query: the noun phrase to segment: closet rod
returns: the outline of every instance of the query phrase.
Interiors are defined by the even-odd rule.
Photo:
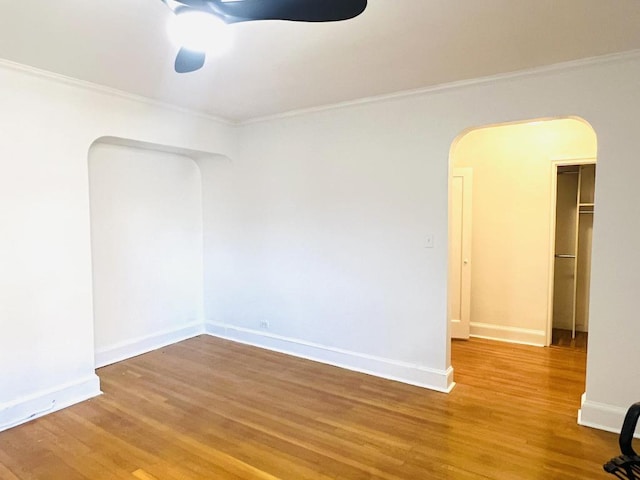
[[[555,254],[556,259],[557,258],[561,258],[574,259],[576,258],[576,255],[566,254]]]

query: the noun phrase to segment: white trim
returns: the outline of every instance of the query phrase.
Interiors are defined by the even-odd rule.
[[[578,411],[578,424],[584,426],[619,434],[621,430],[627,410],[626,408],[587,400],[586,393],[582,395],[581,407]],[[637,429],[634,438],[640,438],[640,429]]]
[[[582,157],[578,157],[565,156],[561,157],[553,157],[550,159],[553,165],[560,166],[585,165],[593,165],[597,164],[597,158],[592,156]]]
[[[105,348],[96,349],[95,354],[95,367],[98,368],[149,352],[165,346],[173,344],[196,336],[205,333],[204,327],[201,322],[194,322],[176,329],[166,330],[127,341],[116,344]]]
[[[481,338],[519,344],[521,344],[544,347],[546,340],[546,332],[542,330],[527,329],[523,328],[490,324],[477,322],[471,322],[470,327],[470,337]]]
[[[224,154],[198,150],[170,145],[148,142],[117,136],[102,136],[95,139],[92,143],[90,148],[98,144],[107,145],[112,145],[137,149],[156,151],[185,156],[191,159],[197,164],[201,160],[215,160],[227,163],[233,162],[230,157]]]
[[[83,80],[78,79],[27,65],[0,58],[0,67],[29,74],[59,83],[76,87],[103,94],[109,95],[166,109],[202,118],[229,126],[237,126],[238,122],[231,121],[221,117],[169,103],[106,86]]]
[[[245,344],[327,364],[354,371],[446,393],[450,392],[455,385],[453,381],[453,367],[443,370],[433,369],[415,364],[388,359],[346,350],[253,330],[222,324],[209,322],[205,326],[207,334]]]
[[[0,431],[6,430],[53,412],[57,411],[101,394],[99,378],[94,373],[73,382],[67,383],[34,393],[7,403],[0,404]]]
[[[281,113],[252,118],[237,122],[237,125],[246,125],[256,123],[266,122],[304,115],[368,104],[378,103],[433,93],[445,92],[499,81],[544,75],[561,71],[581,68],[596,65],[625,61],[640,58],[640,49],[630,51],[580,59],[538,67],[464,80],[456,81],[403,91],[351,100],[313,107],[292,110]]]

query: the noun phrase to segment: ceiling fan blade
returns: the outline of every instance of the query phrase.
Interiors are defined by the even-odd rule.
[[[230,23],[257,20],[282,20],[312,22],[327,22],[345,20],[355,17],[363,12],[367,5],[367,0],[236,0],[232,1],[216,0],[210,0],[214,9],[219,11],[226,17],[225,22]]]
[[[178,53],[175,62],[175,71],[178,73],[186,73],[198,70],[205,64],[205,53],[193,51],[183,48],[181,48]]]

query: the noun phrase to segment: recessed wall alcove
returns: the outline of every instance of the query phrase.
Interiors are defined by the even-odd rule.
[[[230,162],[223,155],[112,137],[102,137],[93,143],[88,154],[89,173],[93,296],[95,363],[99,367],[187,338],[204,331],[203,286],[204,282],[203,213],[203,187],[200,165],[212,163],[225,166]]]

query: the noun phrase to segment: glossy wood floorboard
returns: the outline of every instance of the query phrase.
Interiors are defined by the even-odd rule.
[[[575,348],[586,351],[588,343],[588,333],[584,332],[575,332],[575,336],[572,336],[572,330],[557,329],[555,327],[552,331],[552,338],[551,345],[556,346]]]
[[[584,389],[585,353],[574,349],[525,347],[481,340],[452,343],[452,356],[458,386],[448,395],[205,336],[201,336],[98,370],[104,395],[0,434],[0,480],[80,480],[113,479],[161,480],[206,479],[348,479],[591,479],[608,478],[600,465],[617,454],[617,436],[576,425],[580,396]]]

